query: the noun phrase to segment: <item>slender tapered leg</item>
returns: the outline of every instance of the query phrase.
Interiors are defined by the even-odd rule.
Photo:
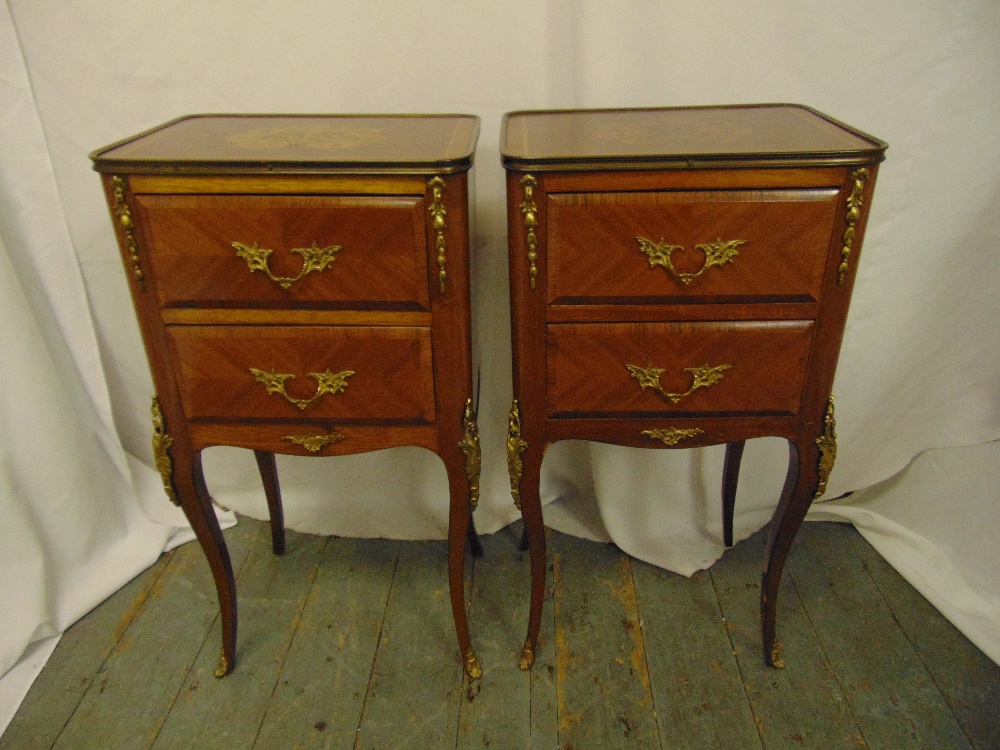
[[[272,539],[272,548],[275,555],[282,555],[285,551],[285,533],[283,515],[283,509],[277,472],[275,456],[272,452],[255,450],[254,454],[264,488],[268,506]]]
[[[471,679],[479,679],[482,675],[481,667],[472,649],[467,616],[464,583],[465,546],[470,530],[471,509],[469,505],[469,483],[464,468],[464,462],[460,455],[442,455],[448,471],[450,497],[448,561],[450,596],[457,637],[465,671]]]
[[[452,606],[458,640],[465,670],[470,679],[482,678],[482,670],[472,648],[469,634],[464,584],[465,545],[467,540],[474,556],[482,556],[482,549],[473,523],[473,513],[478,505],[480,488],[481,456],[478,426],[472,399],[467,399],[462,419],[462,437],[452,446],[447,444],[440,453],[448,473],[450,494],[449,531],[449,580]]]
[[[733,546],[733,519],[740,467],[745,445],[745,441],[727,443],[722,488],[722,504],[724,544],[728,548]]]
[[[528,631],[518,664],[523,671],[529,669],[533,665],[544,599],[545,572],[545,539],[539,492],[540,468],[544,452],[544,445],[539,442],[530,444],[522,438],[522,423],[519,400],[514,399],[508,415],[507,458],[512,498],[524,521],[524,532],[522,538],[522,549],[527,542],[531,573],[531,598]]]
[[[531,576],[531,595],[528,630],[519,665],[522,670],[529,669],[533,663],[541,620],[544,597],[546,574],[546,546],[543,517],[540,501],[540,471],[543,455],[542,446],[529,446],[524,455],[523,474],[521,480],[521,506],[528,542]]]
[[[174,455],[175,462],[173,482],[181,501],[181,505],[193,529],[207,559],[215,582],[219,601],[222,630],[222,649],[220,663],[215,673],[218,678],[231,672],[235,664],[237,629],[237,602],[234,575],[226,544],[204,478],[200,452],[191,452],[176,444]]]
[[[800,439],[789,442],[790,455],[788,472],[780,501],[771,522],[761,586],[761,620],[762,640],[765,662],[769,665],[780,669],[784,666],[776,633],[776,613],[777,599],[782,571],[793,541],[813,498],[818,483],[817,472],[818,450],[815,439]]]

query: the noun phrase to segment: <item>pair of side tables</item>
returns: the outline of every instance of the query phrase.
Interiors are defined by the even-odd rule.
[[[771,525],[761,589],[762,639],[766,662],[781,667],[775,624],[777,586],[790,545],[812,500],[823,493],[836,453],[832,384],[875,178],[887,144],[802,106],[750,106],[508,113],[500,150],[506,170],[514,397],[509,416],[507,455],[512,495],[524,518],[532,573],[530,617],[520,667],[532,665],[544,596],[545,541],[539,493],[540,468],[546,446],[571,437],[638,447],[727,445],[722,494],[725,545],[731,546],[733,508],[744,441],[760,436],[784,436],[790,445],[789,474]],[[472,515],[478,501],[481,457],[473,386],[469,238],[469,179],[480,123],[474,116],[207,116],[181,118],[91,154],[104,185],[154,381],[153,452],[167,496],[184,510],[210,563],[222,611],[221,677],[235,665],[237,619],[234,574],[201,467],[201,450],[217,444],[250,448],[255,454],[268,502],[274,552],[284,550],[284,526],[274,453],[331,456],[413,444],[435,451],[446,465],[450,491],[448,563],[452,607],[464,669],[472,679],[482,675],[468,633],[463,578],[466,541],[478,548]]]

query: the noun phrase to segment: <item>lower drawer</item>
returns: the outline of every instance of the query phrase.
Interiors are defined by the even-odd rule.
[[[416,327],[238,326],[178,326],[166,327],[186,418],[194,420],[263,419],[298,421],[314,419],[356,423],[430,424],[435,418],[432,352],[430,328]]]
[[[552,324],[547,327],[547,410],[549,417],[652,416],[663,414],[756,414],[789,415],[798,413],[814,328],[812,320],[757,322],[625,323]]]

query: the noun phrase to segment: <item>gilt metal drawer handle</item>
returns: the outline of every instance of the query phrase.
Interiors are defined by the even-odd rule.
[[[695,277],[700,276],[712,267],[720,267],[732,262],[735,257],[739,255],[737,248],[746,244],[747,240],[738,239],[725,241],[720,238],[711,243],[702,243],[695,245],[695,249],[705,254],[705,261],[701,269],[694,273],[682,273],[677,271],[672,264],[671,255],[676,251],[684,250],[684,246],[667,244],[663,239],[657,243],[642,237],[636,237],[641,251],[648,257],[650,267],[660,266],[685,285],[689,285]]]
[[[344,390],[348,384],[346,378],[355,374],[354,371],[345,371],[333,373],[328,369],[322,373],[308,373],[308,376],[316,380],[318,385],[316,393],[310,399],[295,399],[285,391],[285,381],[295,378],[296,375],[276,373],[273,369],[269,372],[253,368],[249,368],[256,381],[265,385],[267,394],[279,394],[303,411],[326,394],[336,394]]]
[[[230,243],[239,257],[245,260],[251,273],[258,271],[262,271],[273,281],[286,290],[294,283],[313,271],[324,271],[336,258],[336,254],[342,247],[334,245],[321,248],[314,243],[310,248],[294,248],[289,251],[303,256],[303,265],[298,275],[294,277],[282,277],[274,275],[269,266],[269,258],[274,250],[260,247],[256,242],[249,246],[238,242]]]
[[[311,453],[317,453],[325,447],[339,442],[344,440],[344,435],[332,432],[327,434],[305,434],[284,436],[281,440],[286,440],[299,445]]]
[[[689,373],[692,377],[692,384],[684,393],[669,393],[661,386],[660,377],[665,370],[651,366],[645,368],[630,364],[625,365],[633,377],[637,379],[642,389],[652,388],[663,397],[675,404],[699,388],[705,388],[713,385],[722,379],[724,371],[733,367],[728,364],[713,366],[706,365],[698,367],[684,368],[684,372]]]
[[[691,438],[703,433],[704,431],[698,428],[667,428],[661,429],[644,430],[640,434],[655,440],[659,440],[669,447],[676,445],[680,440]]]

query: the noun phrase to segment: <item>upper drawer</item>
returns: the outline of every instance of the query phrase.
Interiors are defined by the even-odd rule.
[[[424,198],[417,196],[356,196],[170,195],[136,194],[139,223],[161,305],[170,306],[231,306],[379,309],[425,309],[429,308]]]
[[[396,421],[401,424],[429,424],[435,420],[432,349],[429,328],[414,327],[230,326],[167,326],[167,332],[185,415],[190,419],[273,419],[285,421],[332,420],[355,423]]]
[[[654,416],[667,414],[736,415],[754,414],[793,415],[798,413],[814,328],[813,321],[795,320],[790,321],[582,324],[555,324],[547,326],[548,414],[554,417]]]
[[[722,190],[549,194],[547,204],[547,301],[557,304],[642,304],[727,301],[756,302],[805,302],[819,299],[838,204],[836,189]]]

